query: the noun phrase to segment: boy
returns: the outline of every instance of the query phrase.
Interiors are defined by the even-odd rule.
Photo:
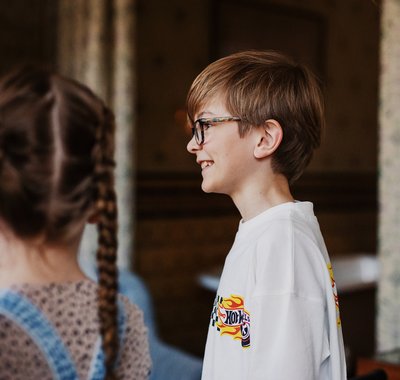
[[[311,202],[295,202],[289,187],[302,173],[312,157],[313,150],[319,146],[321,129],[323,125],[323,103],[320,89],[314,76],[305,68],[276,52],[248,51],[227,56],[209,65],[193,82],[187,98],[187,113],[192,126],[193,136],[187,147],[189,152],[195,154],[202,171],[202,189],[206,192],[224,193],[231,197],[242,216],[234,243],[226,259],[210,321],[202,375],[203,380],[267,379],[272,380],[346,380],[346,369],[336,289],[328,255]]]

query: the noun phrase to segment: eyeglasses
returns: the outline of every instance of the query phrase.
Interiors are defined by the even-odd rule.
[[[241,119],[242,118],[231,116],[224,116],[226,117],[204,118],[200,118],[193,122],[192,127],[192,134],[195,138],[197,144],[200,145],[204,144],[205,137],[204,132],[209,128],[215,124],[220,123],[231,121],[240,121]]]

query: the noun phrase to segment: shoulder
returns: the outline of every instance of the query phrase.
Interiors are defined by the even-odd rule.
[[[312,204],[308,202],[296,202],[282,205],[274,212],[262,228],[257,240],[257,249],[268,249],[273,251],[277,250],[283,253],[286,251],[290,256],[295,249],[301,248],[321,250],[323,245],[323,241],[317,220],[313,212]]]
[[[123,311],[125,320],[130,326],[134,326],[135,328],[140,329],[147,330],[145,326],[144,321],[143,311],[135,304],[130,301],[129,298],[122,294],[118,294],[118,302]]]
[[[119,294],[118,299],[119,304],[123,311],[124,328],[122,340],[120,357],[118,369],[119,378],[126,380],[131,379],[147,379],[150,371],[151,363],[148,339],[148,332],[144,322],[143,313],[138,306],[132,303],[126,296]]]
[[[255,261],[254,269],[258,292],[284,292],[309,295],[313,297],[323,298],[324,277],[326,270],[323,254],[324,247],[322,237],[319,232],[319,228],[315,218],[305,218],[295,212],[288,212],[275,218],[259,237],[256,244]]]
[[[120,317],[120,324],[122,324],[124,328],[124,340],[135,340],[135,345],[140,346],[147,350],[147,340],[148,330],[145,325],[143,312],[138,306],[132,303],[126,296],[119,294],[118,297],[119,309],[122,314]]]

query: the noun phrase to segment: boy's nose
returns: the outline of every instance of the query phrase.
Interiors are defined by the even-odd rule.
[[[194,155],[200,148],[201,150],[201,146],[197,144],[196,140],[194,136],[192,136],[192,137],[188,143],[187,145],[187,149],[189,153],[193,153]]]

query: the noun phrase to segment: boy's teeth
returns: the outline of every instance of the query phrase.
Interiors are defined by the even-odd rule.
[[[201,168],[203,169],[213,164],[212,163],[211,161],[203,161],[201,164]]]

